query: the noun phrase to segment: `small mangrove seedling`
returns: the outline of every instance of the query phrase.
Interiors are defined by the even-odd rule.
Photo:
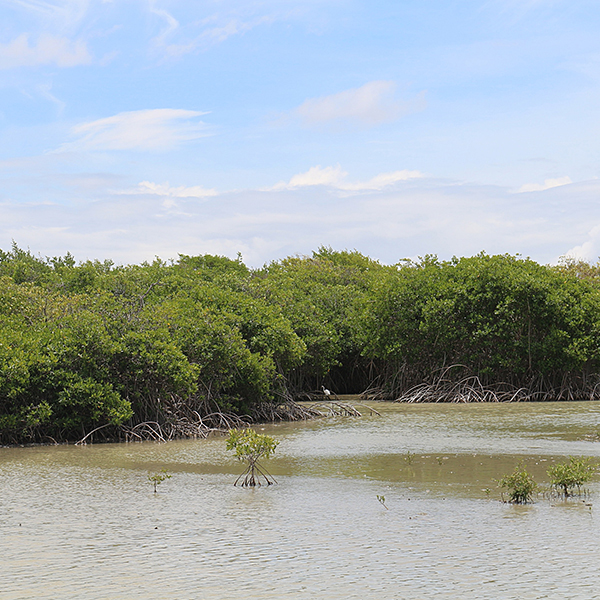
[[[385,503],[385,496],[381,495],[376,495],[377,499],[383,507],[387,510],[389,510]]]
[[[229,431],[229,436],[227,440],[227,450],[234,452],[236,457],[241,461],[246,463],[246,468],[242,474],[238,477],[234,484],[236,486],[239,482],[242,487],[253,487],[261,485],[260,480],[262,476],[268,485],[270,485],[277,482],[275,480],[258,461],[263,458],[267,459],[274,453],[279,441],[267,435],[258,433],[252,429],[233,429]]]
[[[556,464],[550,467],[547,471],[551,484],[559,494],[567,498],[574,495],[574,489],[577,488],[580,495],[581,491],[581,486],[592,478],[596,467],[589,459],[570,457],[568,462]]]
[[[154,485],[154,493],[157,493],[157,486],[161,484],[164,481],[171,478],[173,476],[167,473],[166,469],[162,469],[161,472],[149,475],[148,474],[148,479],[150,483]]]
[[[526,504],[532,501],[532,495],[537,489],[537,485],[530,474],[527,471],[523,463],[519,462],[512,474],[503,476],[498,485],[503,488],[508,488],[509,502],[515,504]]]
[[[410,451],[407,451],[405,458],[406,462],[410,465],[413,463],[415,455],[412,453]]]

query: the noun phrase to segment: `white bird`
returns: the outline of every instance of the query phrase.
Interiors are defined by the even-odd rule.
[[[329,390],[323,386],[322,385],[323,394],[324,392],[325,396],[331,396],[331,391]]]

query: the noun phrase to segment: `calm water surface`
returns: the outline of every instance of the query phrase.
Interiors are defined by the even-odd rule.
[[[534,505],[520,507],[503,504],[494,480],[511,471],[521,458],[540,483],[547,483],[546,468],[570,455],[600,457],[600,403],[552,403],[492,405],[377,405],[383,417],[333,418],[306,423],[265,426],[263,430],[281,440],[276,457],[267,464],[279,484],[251,491],[232,487],[241,466],[226,454],[224,439],[119,445],[68,446],[0,449],[0,600],[55,599],[101,600],[176,599],[236,600],[241,599],[496,599],[600,599],[600,476],[589,486],[590,498],[565,502],[540,496]],[[173,475],[153,494],[147,476],[163,468]],[[377,495],[385,496],[388,511],[378,502]]]

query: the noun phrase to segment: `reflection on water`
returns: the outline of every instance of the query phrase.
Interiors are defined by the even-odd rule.
[[[541,498],[532,506],[516,507],[500,503],[495,480],[511,470],[521,458],[540,483],[548,482],[544,471],[554,461],[570,455],[600,456],[600,405],[593,403],[494,405],[383,405],[384,417],[330,419],[306,423],[265,426],[265,431],[281,439],[276,458],[268,463],[279,484],[266,489],[244,490],[231,486],[241,466],[225,453],[223,438],[162,444],[72,446],[0,449],[0,545],[0,596],[1,600],[52,599],[296,599],[460,599],[599,598],[600,484],[590,485],[592,507],[578,500],[564,502]],[[174,475],[154,495],[146,475],[164,468]],[[378,502],[376,495],[385,495],[388,511]]]

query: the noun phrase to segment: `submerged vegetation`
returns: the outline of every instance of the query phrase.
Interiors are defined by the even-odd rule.
[[[313,414],[294,400],[322,397],[322,385],[341,394],[364,392],[365,397],[409,401],[490,401],[599,399],[600,393],[600,267],[573,261],[551,268],[520,257],[480,255],[443,261],[431,256],[386,266],[356,252],[337,252],[323,247],[308,257],[289,257],[252,271],[238,258],[180,255],[177,260],[118,266],[109,261],[78,262],[70,255],[45,259],[15,246],[0,253],[0,444],[101,439],[162,439],[204,435],[215,429],[243,428],[255,420],[302,419]]]

